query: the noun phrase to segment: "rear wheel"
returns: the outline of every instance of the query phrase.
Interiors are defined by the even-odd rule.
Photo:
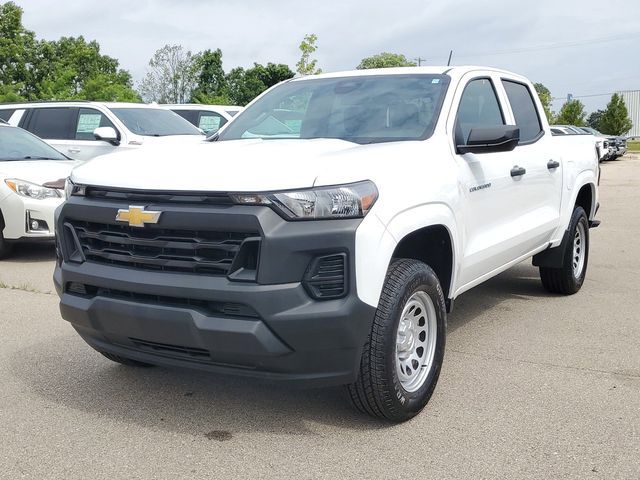
[[[372,416],[398,422],[406,421],[420,412],[428,402],[436,386],[444,356],[446,321],[445,299],[438,278],[432,269],[422,262],[411,259],[393,260],[389,268],[369,338],[363,350],[358,380],[347,387],[350,398],[357,409]]]
[[[562,266],[558,268],[539,267],[540,275],[544,288],[550,292],[568,295],[573,294],[579,291],[585,279],[587,270],[589,247],[589,228],[587,216],[583,208],[578,206],[574,210],[569,227],[569,235],[570,241],[564,254]]]
[[[137,367],[141,367],[146,368],[153,367],[154,365],[142,362],[128,358],[120,356],[106,352],[100,351],[103,356],[114,362],[119,363],[123,365]]]

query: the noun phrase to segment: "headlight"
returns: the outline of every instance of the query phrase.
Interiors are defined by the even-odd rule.
[[[60,190],[46,187],[22,180],[16,179],[6,179],[5,182],[8,187],[20,196],[40,200],[50,198],[62,198],[63,194]]]
[[[66,200],[72,196],[77,195],[84,196],[86,189],[86,187],[82,185],[77,185],[72,182],[68,177],[65,182],[64,192]]]
[[[270,205],[290,220],[305,220],[355,218],[364,217],[373,206],[378,197],[378,192],[374,183],[370,181],[364,181],[356,183],[327,187],[320,187],[302,190],[255,194],[232,194],[231,198],[238,204],[251,205]]]

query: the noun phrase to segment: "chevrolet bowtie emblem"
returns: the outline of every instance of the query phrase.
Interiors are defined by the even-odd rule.
[[[158,223],[160,216],[162,212],[158,211],[146,211],[144,206],[130,206],[129,209],[119,209],[116,216],[116,221],[123,222],[128,222],[129,225],[135,227],[143,227],[147,224],[154,224]]]

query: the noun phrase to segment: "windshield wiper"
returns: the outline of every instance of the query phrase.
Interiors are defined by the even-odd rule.
[[[25,156],[21,159],[26,160],[61,160],[59,159],[53,158],[44,156]]]

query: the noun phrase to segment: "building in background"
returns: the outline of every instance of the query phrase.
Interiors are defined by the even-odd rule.
[[[640,137],[640,90],[633,90],[629,91],[623,91],[617,92],[623,99],[628,110],[629,116],[633,125],[631,130],[626,135],[630,137]]]

